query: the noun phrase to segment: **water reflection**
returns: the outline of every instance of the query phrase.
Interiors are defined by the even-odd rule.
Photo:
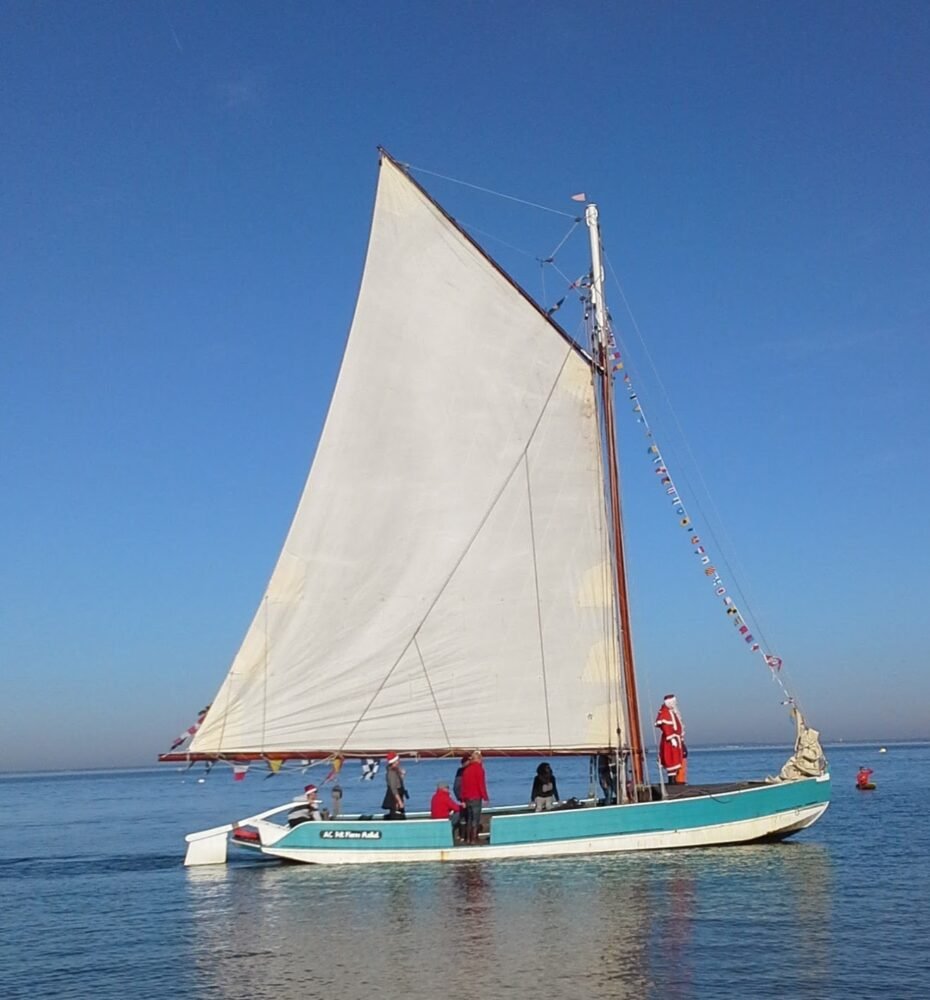
[[[332,869],[271,865],[192,870],[187,874],[187,894],[198,936],[190,942],[199,995],[230,997],[314,996],[431,998],[462,993],[475,997],[506,995],[518,999],[552,995],[593,998],[731,996],[739,983],[765,992],[766,977],[790,996],[826,995],[830,981],[830,933],[832,862],[826,848],[810,844],[782,845],[623,855],[596,859]],[[773,938],[794,943],[788,962],[773,962],[769,952]]]

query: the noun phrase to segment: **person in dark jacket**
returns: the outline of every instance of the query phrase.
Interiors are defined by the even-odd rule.
[[[531,793],[530,804],[535,806],[536,812],[552,810],[559,799],[555,776],[548,761],[538,765]]]
[[[602,753],[596,756],[596,766],[599,785],[604,793],[604,804],[608,805],[617,804],[617,765],[615,755]]]
[[[386,773],[386,791],[381,807],[388,811],[384,819],[395,820],[402,820],[406,818],[405,809],[405,801],[409,796],[404,784],[404,772],[399,765],[399,756],[395,753],[389,753],[386,759],[387,766]]]
[[[453,784],[453,794],[458,800],[462,800],[461,788],[462,776],[466,766],[470,758],[470,753],[462,754],[460,765],[455,774]]]

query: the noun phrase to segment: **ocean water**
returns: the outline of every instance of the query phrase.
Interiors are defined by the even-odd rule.
[[[227,768],[200,782],[202,771],[152,770],[0,776],[0,997],[7,998],[394,998],[744,998],[925,997],[930,943],[930,834],[927,821],[930,746],[890,745],[884,755],[874,747],[830,747],[834,802],[817,826],[782,844],[630,854],[584,859],[330,868],[285,865],[250,859],[220,867],[184,869],[184,835],[291,799],[309,778],[294,773],[234,783]],[[696,782],[751,778],[777,771],[788,753],[783,749],[691,751],[689,777]],[[487,761],[491,798],[500,805],[527,797],[535,761]],[[438,778],[450,779],[454,764],[426,762],[407,766],[412,808],[424,807]],[[347,811],[376,808],[383,790],[380,775],[369,785],[348,767],[342,779]],[[587,793],[587,771],[582,762],[555,762],[562,797]],[[861,764],[874,767],[878,791],[860,794],[852,786]]]

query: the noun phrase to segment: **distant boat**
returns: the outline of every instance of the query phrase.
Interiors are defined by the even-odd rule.
[[[881,747],[880,749],[879,747],[879,753],[887,753],[887,749],[885,747]]]
[[[472,746],[491,756],[609,758],[613,792],[537,813],[524,804],[486,809],[480,843],[457,845],[450,822],[415,813],[402,822],[355,814],[286,826],[271,819],[292,810],[293,802],[188,837],[188,865],[226,862],[228,841],[276,858],[326,864],[503,859],[741,843],[785,837],[814,823],[828,807],[831,783],[817,735],[795,706],[796,752],[776,780],[698,786],[652,784],[648,776],[632,646],[614,429],[613,379],[618,368],[605,300],[597,207],[584,209],[593,264],[581,287],[589,343],[582,347],[518,286],[394,160],[383,153],[368,252],[343,363],[305,490],[267,590],[226,678],[186,750],[165,754],[162,761],[225,762],[243,771],[251,761],[279,769],[285,761],[363,761],[388,755],[456,759]],[[755,641],[728,597],[728,613],[747,643]]]

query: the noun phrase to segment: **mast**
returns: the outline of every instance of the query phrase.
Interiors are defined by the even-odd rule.
[[[608,355],[608,339],[609,327],[603,287],[604,279],[597,206],[590,203],[586,208],[585,218],[589,233],[592,264],[592,278],[591,293],[595,325],[593,347],[596,353],[601,381],[606,457],[608,476],[608,495],[613,539],[622,661],[623,688],[635,789],[644,783],[644,758],[634,664],[625,562],[619,480],[615,434],[611,367]]]

